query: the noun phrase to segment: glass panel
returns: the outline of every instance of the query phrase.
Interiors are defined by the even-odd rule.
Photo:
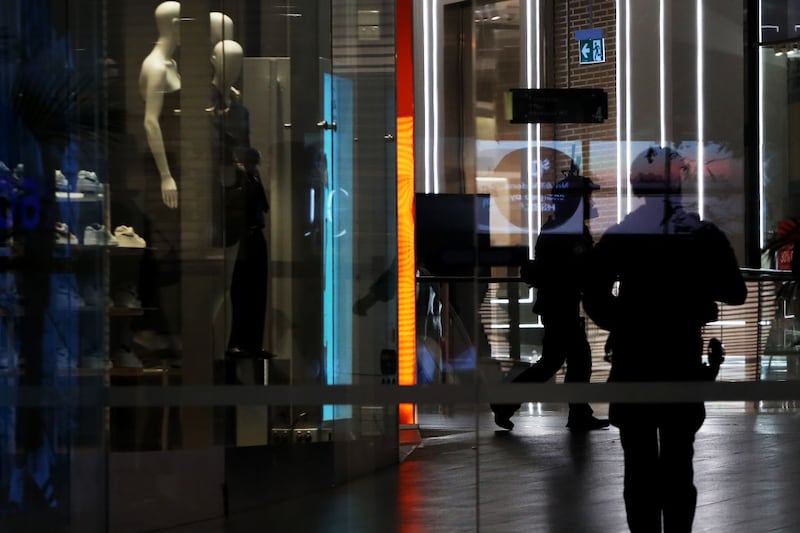
[[[800,163],[793,148],[800,132],[800,118],[797,112],[800,106],[800,40],[772,46],[760,47],[761,65],[763,70],[761,103],[762,111],[761,144],[763,148],[761,153],[762,185],[760,209],[762,214],[762,242],[771,245],[773,253],[766,257],[766,266],[785,270],[790,268],[791,254],[791,243],[780,243],[786,236],[790,220],[798,215],[797,205],[800,200]]]
[[[105,408],[100,402],[106,387],[107,329],[106,271],[108,264],[109,171],[105,141],[107,97],[103,89],[108,72],[104,62],[102,8],[97,3],[76,1],[56,3],[38,0],[31,2],[6,2],[0,29],[0,201],[0,379],[3,396],[0,406],[0,521],[7,530],[52,529],[68,522],[85,531],[102,531],[106,520],[107,466],[104,453],[105,436]],[[74,401],[82,395],[90,400],[87,404]],[[51,392],[43,396],[40,387]]]

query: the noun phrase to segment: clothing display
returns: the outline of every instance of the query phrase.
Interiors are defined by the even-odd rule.
[[[214,246],[230,246],[237,243],[245,226],[243,219],[247,194],[246,176],[243,167],[246,151],[250,149],[249,128],[249,113],[238,94],[229,88],[227,95],[223,95],[217,88],[211,86],[211,99],[212,105],[208,110],[211,122],[211,153],[217,155],[214,160],[215,166],[211,174],[218,182],[214,184],[212,202],[212,220],[221,222],[212,225],[212,242]]]

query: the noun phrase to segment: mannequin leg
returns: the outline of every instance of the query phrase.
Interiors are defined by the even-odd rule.
[[[231,289],[234,271],[239,249],[239,243],[224,248],[224,283],[219,294],[215,297],[212,317],[214,358],[223,358],[228,344],[228,340],[231,330],[232,318]]]
[[[253,230],[243,237],[236,263],[231,288],[232,324],[229,348],[242,350],[254,355],[262,351],[266,314],[267,286],[267,248],[265,238],[261,230]]]

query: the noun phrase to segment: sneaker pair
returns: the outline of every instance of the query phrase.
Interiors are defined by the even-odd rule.
[[[67,224],[63,222],[56,222],[54,228],[54,234],[55,244],[60,245],[77,245],[78,241],[77,237],[69,231],[69,228]]]
[[[114,236],[117,240],[120,247],[138,248],[146,248],[146,241],[136,233],[134,229],[130,226],[120,225],[115,228],[114,232]]]
[[[99,193],[103,192],[103,185],[97,177],[95,172],[84,170],[79,170],[77,178],[76,187],[78,192],[91,193]]]
[[[98,223],[94,223],[86,227],[84,231],[84,235],[83,244],[87,246],[118,246],[118,239],[108,231],[105,226]]]

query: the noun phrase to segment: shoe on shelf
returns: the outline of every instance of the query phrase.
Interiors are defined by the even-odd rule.
[[[127,346],[122,346],[116,350],[112,356],[112,361],[115,368],[143,368],[143,363]]]
[[[60,245],[77,245],[78,241],[77,237],[69,231],[69,228],[67,224],[63,222],[56,222],[54,228],[54,234],[55,244]]]
[[[519,407],[518,405],[502,404],[491,404],[490,407],[494,414],[494,420],[495,424],[503,429],[510,431],[514,428],[514,423],[510,420],[511,418]]]
[[[117,240],[120,247],[137,248],[146,248],[146,241],[136,233],[134,229],[130,226],[120,225],[115,228],[114,235]]]
[[[103,192],[103,185],[97,177],[95,172],[85,170],[81,170],[78,172],[77,183],[77,191],[87,193],[99,193]]]
[[[142,304],[139,298],[137,288],[132,284],[126,284],[122,286],[115,292],[113,300],[116,307],[135,308],[141,308]]]
[[[105,370],[109,364],[105,357],[97,353],[81,356],[80,363],[80,368],[84,369],[95,370]]]
[[[85,227],[84,234],[83,244],[87,246],[118,246],[118,241],[115,236],[109,232],[103,224],[95,223]]]
[[[153,330],[139,330],[133,334],[133,342],[138,345],[150,351],[158,351],[170,349],[170,342],[167,336],[160,334]]]
[[[68,192],[70,189],[70,185],[68,180],[61,170],[55,170],[54,174],[54,178],[55,186],[56,191],[61,191]]]
[[[609,420],[605,419],[599,419],[591,415],[585,415],[587,416],[572,417],[568,418],[568,421],[566,425],[567,428],[573,431],[583,432],[607,428],[610,424]]]

